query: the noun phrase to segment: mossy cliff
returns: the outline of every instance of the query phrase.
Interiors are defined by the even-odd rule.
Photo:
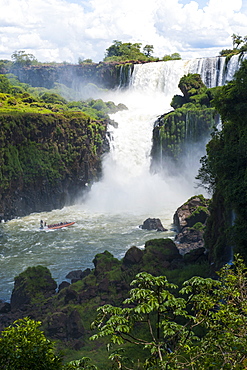
[[[15,112],[0,112],[0,219],[8,219],[18,216],[22,216],[29,213],[60,208],[72,202],[85,185],[100,176],[101,170],[101,155],[107,149],[106,134],[106,122],[93,120],[87,115],[82,112],[45,113],[37,113],[19,111]]]
[[[218,118],[214,108],[212,108],[210,102],[213,96],[214,89],[207,89],[201,79],[200,75],[196,74],[189,74],[180,79],[179,87],[183,95],[175,95],[172,100],[171,104],[174,110],[159,117],[155,124],[153,132],[153,141],[152,154],[153,166],[157,165],[162,166],[162,161],[169,157],[177,165],[188,147],[193,144],[197,144],[206,140],[212,132]]]

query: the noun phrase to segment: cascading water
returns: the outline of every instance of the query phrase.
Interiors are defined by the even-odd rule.
[[[178,86],[179,79],[188,72],[195,73],[200,72],[205,83],[209,86],[222,85],[239,65],[228,64],[227,76],[224,75],[224,58],[208,58],[189,61],[175,61],[151,63],[135,65],[129,81],[123,80],[128,87],[123,91],[119,90],[111,96],[106,96],[105,100],[113,100],[117,103],[125,103],[128,109],[115,114],[110,117],[118,123],[118,128],[109,127],[112,136],[110,153],[103,160],[103,176],[101,181],[92,185],[87,195],[75,206],[40,214],[34,214],[0,225],[0,299],[9,300],[15,276],[29,266],[40,264],[47,266],[58,283],[65,279],[66,274],[72,270],[90,268],[95,254],[108,250],[117,257],[123,256],[127,249],[133,245],[142,247],[147,239],[163,237],[171,237],[175,234],[171,229],[172,217],[176,208],[190,196],[195,194],[193,179],[199,165],[199,160],[195,165],[195,171],[188,170],[176,177],[172,177],[167,174],[151,174],[149,170],[153,123],[158,116],[171,109],[170,104],[173,95],[179,93]],[[170,231],[163,233],[141,230],[138,226],[148,217],[159,217],[164,225]],[[38,229],[40,218],[49,223],[67,220],[76,221],[75,225],[63,230],[46,232]]]
[[[178,205],[195,191],[189,174],[186,175],[188,182],[185,178],[175,179],[163,178],[161,173],[154,175],[150,173],[150,154],[152,142],[152,134],[153,124],[157,116],[171,109],[170,104],[173,95],[179,92],[178,87],[179,78],[189,71],[189,62],[175,61],[170,63],[164,62],[135,65],[131,78],[128,89],[123,92],[119,91],[116,98],[127,105],[128,110],[116,113],[110,117],[118,123],[118,128],[110,127],[112,137],[110,154],[104,160],[103,180],[93,185],[86,202],[88,208],[106,212],[121,213],[126,212],[144,214],[148,216],[155,216],[155,212],[162,213],[163,208],[168,208],[173,212]]]
[[[225,74],[225,57],[216,57],[214,58],[204,58],[185,61],[181,60],[141,64],[136,64],[131,75],[129,70],[129,79],[128,88],[123,91],[119,91],[113,98],[117,103],[121,102],[127,105],[128,111],[119,112],[111,116],[118,124],[117,128],[110,128],[112,140],[110,153],[104,161],[103,179],[98,183],[93,185],[86,202],[89,208],[106,212],[120,213],[127,212],[135,213],[162,212],[162,208],[169,207],[170,201],[172,210],[183,201],[196,192],[193,179],[197,173],[200,158],[205,152],[205,142],[203,142],[202,151],[195,147],[193,156],[194,162],[189,164],[189,168],[184,164],[185,172],[175,178],[161,173],[154,175],[150,173],[150,154],[152,143],[152,134],[153,124],[157,116],[171,110],[170,103],[173,95],[181,93],[178,87],[179,79],[187,73],[199,73],[207,87],[221,86],[229,76]],[[235,59],[233,62],[234,68],[228,68],[229,72],[238,67]],[[123,86],[127,86],[126,79],[120,76],[120,81],[124,81]],[[125,69],[124,76],[128,75]]]

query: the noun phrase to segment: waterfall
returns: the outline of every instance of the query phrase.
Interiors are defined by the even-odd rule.
[[[189,197],[201,191],[194,188],[194,179],[199,167],[199,159],[205,152],[205,142],[203,147],[204,153],[198,152],[194,159],[196,163],[190,163],[189,167],[184,166],[184,172],[176,177],[170,177],[168,173],[150,174],[150,155],[152,144],[152,132],[154,123],[158,116],[172,110],[170,103],[173,95],[179,94],[178,84],[181,77],[188,73],[200,73],[203,81],[209,87],[222,85],[240,65],[234,60],[229,64],[226,73],[224,57],[200,58],[192,60],[184,60],[139,64],[135,65],[132,73],[129,77],[128,87],[122,90],[118,89],[111,98],[116,103],[124,103],[129,110],[118,112],[110,117],[118,123],[118,127],[109,126],[111,139],[110,145],[111,149],[103,162],[103,176],[100,182],[93,184],[86,201],[87,206],[99,211],[116,213],[127,212],[136,212],[145,213],[158,211],[163,208],[173,199],[178,206]],[[126,86],[126,69],[123,80]]]

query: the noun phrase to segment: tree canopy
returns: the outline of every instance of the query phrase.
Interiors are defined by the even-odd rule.
[[[114,40],[112,45],[108,48],[106,50],[104,61],[121,61],[136,60],[145,61],[151,58],[151,54],[153,51],[153,45],[146,45],[143,50],[143,53],[141,50],[141,43],[122,43],[121,41],[115,40]]]
[[[233,266],[227,265],[220,270],[217,279],[194,277],[183,283],[183,287],[177,292],[177,286],[168,282],[165,276],[155,277],[147,273],[139,273],[133,281],[129,298],[124,301],[122,307],[116,307],[109,305],[104,305],[98,309],[98,315],[92,326],[97,329],[97,333],[92,338],[93,340],[103,337],[108,337],[111,342],[122,346],[126,341],[134,346],[141,347],[149,352],[144,364],[144,369],[163,369],[170,370],[181,369],[194,370],[245,369],[247,362],[247,339],[246,335],[247,325],[247,269],[240,257],[236,256]],[[120,363],[119,368],[130,369],[125,363],[124,357],[116,351],[112,356]]]

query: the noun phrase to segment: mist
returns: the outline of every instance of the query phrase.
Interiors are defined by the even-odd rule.
[[[189,198],[194,195],[199,194],[208,195],[203,188],[198,187],[198,183],[195,179],[200,165],[200,159],[206,152],[205,147],[209,137],[195,144],[188,144],[177,166],[168,158],[164,158],[155,171],[150,171],[151,161],[152,138],[154,123],[160,115],[173,110],[170,104],[173,96],[180,93],[178,86],[180,78],[188,73],[196,73],[198,67],[208,78],[210,74],[210,86],[217,82],[215,77],[217,60],[216,57],[210,64],[210,72],[206,74],[202,62],[198,63],[194,61],[189,62],[181,60],[169,62],[149,63],[135,66],[129,85],[125,90],[120,89],[113,91],[98,91],[96,96],[106,101],[112,100],[115,104],[124,103],[129,110],[120,111],[109,116],[117,123],[116,128],[109,124],[110,151],[103,159],[103,171],[101,180],[92,184],[90,188],[81,201],[85,207],[95,212],[118,214],[128,213],[133,214],[144,214],[154,217],[168,209],[172,212]]]
[[[153,125],[158,116],[172,109],[170,106],[171,96],[166,96],[161,92],[145,95],[134,89],[129,89],[123,92],[117,91],[107,98],[117,104],[121,102],[127,106],[128,110],[119,112],[110,116],[117,124],[117,128],[109,125],[110,151],[103,159],[103,172],[102,179],[91,186],[90,190],[83,199],[83,205],[95,212],[103,212],[117,214],[121,213],[142,214],[155,217],[166,209],[173,211],[191,196],[199,191],[195,188],[194,179],[199,166],[199,157],[197,162],[189,165],[183,164],[184,171],[176,171],[176,174],[170,173],[169,166],[164,163],[159,172],[154,173],[150,172]]]

